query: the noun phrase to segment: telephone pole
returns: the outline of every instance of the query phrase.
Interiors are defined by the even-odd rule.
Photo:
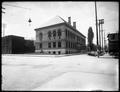
[[[3,38],[5,35],[5,30],[6,24],[2,23],[3,31]],[[4,12],[5,8],[3,6],[2,9],[2,13],[5,14],[5,10]]]
[[[96,25],[96,37],[97,43],[96,41],[97,44],[97,48],[98,46],[98,29],[97,16],[97,11],[96,0],[95,3],[95,13]]]
[[[105,29],[104,31],[104,51],[105,49],[106,44],[105,35]]]
[[[101,32],[102,44],[102,51],[103,49],[103,43],[104,45],[103,40],[104,40],[103,35],[104,37],[103,33],[103,29],[104,19],[101,19]]]
[[[101,31],[100,26],[101,28],[100,23],[102,21],[98,20],[99,22],[98,27],[99,25],[99,44],[101,48]]]

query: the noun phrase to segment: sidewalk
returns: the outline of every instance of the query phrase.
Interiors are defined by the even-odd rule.
[[[94,90],[109,91],[114,91],[118,89],[117,86],[116,82],[115,81],[111,81],[109,80],[113,80],[114,76],[107,75],[101,74],[88,73],[82,72],[70,72],[63,74],[63,75],[56,78],[41,86],[32,90],[36,91],[39,90],[39,91],[41,90],[45,90],[43,91],[48,90],[72,90],[76,91],[74,90],[81,91],[90,91]]]
[[[102,56],[99,58],[85,54],[79,55],[73,55],[68,57],[64,56],[60,58],[48,57],[42,57],[38,55],[35,57],[37,55],[33,55],[33,58],[31,55],[16,55],[12,54],[14,55],[3,55],[2,58],[2,83],[3,81],[2,89],[5,90],[81,90],[111,90],[117,90],[118,84],[118,59],[115,59],[108,55],[109,56],[106,55]]]
[[[4,56],[24,56],[37,57],[59,57],[70,56],[79,55],[83,53],[73,54],[54,54],[56,55],[52,54],[46,54],[34,53],[27,53],[23,54],[1,54]]]
[[[107,52],[107,54],[102,55],[104,56],[99,56],[99,58],[109,58],[107,59],[114,58],[115,60],[114,56],[110,56]]]
[[[113,57],[108,54],[104,54],[106,55],[101,56],[98,58],[96,58],[102,62],[92,62],[90,63],[89,61],[89,65],[88,63],[84,64],[84,66],[80,66],[78,73],[77,71],[70,72],[72,71],[68,72],[66,72],[66,73],[56,78],[53,78],[55,79],[49,81],[41,86],[34,89],[32,89],[36,91],[39,90],[45,90],[43,91],[52,90],[57,90],[55,91],[60,90],[60,91],[65,90],[71,90],[76,91],[74,90],[81,91],[90,91],[94,90],[107,91],[117,91],[118,89],[118,76],[114,75],[110,69],[109,63],[111,62],[107,62],[108,60],[113,59]],[[104,73],[96,72],[98,68],[100,68],[102,72],[102,67],[104,72],[105,72],[106,69],[106,72],[106,73]],[[98,64],[94,66],[92,66],[93,64],[91,63]],[[94,68],[93,67],[99,67],[93,70]],[[81,70],[85,70],[86,68],[86,71],[80,71]],[[99,63],[102,66],[98,66]],[[109,73],[108,74],[107,72],[111,72]],[[91,56],[91,57],[95,58],[92,56]],[[107,60],[106,63],[105,60],[106,60]],[[88,65],[88,69],[87,66],[87,64]],[[83,67],[85,68],[82,68]]]

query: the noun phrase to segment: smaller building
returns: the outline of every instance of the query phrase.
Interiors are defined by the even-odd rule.
[[[21,54],[30,52],[34,52],[35,47],[34,46],[34,42],[30,40],[25,40],[24,37],[17,36],[13,35],[9,35],[9,36],[2,37],[2,54]]]
[[[24,47],[24,53],[28,53],[35,52],[35,50],[34,41],[32,40],[25,40]]]
[[[108,34],[107,38],[108,36],[108,52],[111,53],[111,52],[114,53],[119,52],[119,42],[118,33],[110,33],[112,34]]]

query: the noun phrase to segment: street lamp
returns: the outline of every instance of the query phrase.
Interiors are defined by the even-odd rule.
[[[29,8],[27,8],[19,6],[7,4],[2,4],[4,5],[12,7],[21,8],[21,9],[32,10]],[[31,22],[32,22],[30,18],[29,17],[28,23],[29,21],[29,26]],[[5,13],[3,10],[2,13]],[[2,9],[6,9],[4,8],[2,7]]]
[[[29,17],[28,23],[29,21],[29,27],[31,22],[32,22],[30,18]]]

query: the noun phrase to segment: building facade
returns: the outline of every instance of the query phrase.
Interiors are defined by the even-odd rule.
[[[108,34],[107,38],[108,36],[108,52],[111,53],[111,52],[114,53],[119,52],[119,37],[118,39],[119,34],[117,33],[110,33],[112,34]]]
[[[34,42],[30,40],[25,40],[24,37],[17,36],[13,35],[9,35],[9,36],[2,37],[2,54],[17,54],[28,53],[36,51],[35,50]]]
[[[71,17],[68,18],[69,21],[67,23],[65,20],[58,16],[56,16],[56,17],[46,23],[46,24],[39,28],[35,29],[36,33],[35,50],[35,52],[49,54],[70,54],[80,52],[83,50],[85,50],[86,45],[85,44],[86,42],[85,38],[87,38],[76,29],[76,22],[73,22],[73,27],[71,24]]]
[[[32,40],[25,40],[24,45],[24,53],[31,53],[35,52],[35,50],[34,41]]]
[[[2,54],[11,54],[20,53],[24,52],[24,44],[23,46],[24,42],[24,38],[22,37],[15,36],[11,35],[3,37],[2,38]]]

